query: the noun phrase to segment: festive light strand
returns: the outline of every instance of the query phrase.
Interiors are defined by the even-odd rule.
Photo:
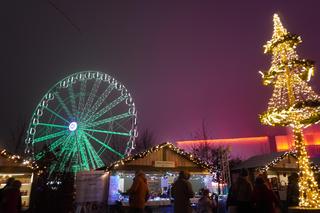
[[[299,206],[310,208],[320,208],[320,195],[317,182],[316,182],[310,161],[306,151],[303,133],[303,129],[312,124],[319,122],[320,118],[320,98],[307,83],[310,79],[314,72],[314,66],[312,61],[303,59],[299,59],[298,55],[295,50],[298,44],[302,42],[301,38],[288,32],[283,26],[278,15],[276,13],[273,18],[274,28],[272,39],[264,46],[265,52],[273,55],[270,69],[265,73],[261,72],[264,85],[273,85],[274,88],[272,96],[268,104],[268,108],[266,112],[259,117],[263,124],[275,126],[289,126],[293,128],[293,133],[296,153],[298,161],[299,175]]]
[[[36,172],[38,173],[36,174],[41,174],[43,172],[41,168],[37,165],[35,161],[31,161],[26,159],[24,159],[20,156],[15,154],[13,154],[9,152],[5,149],[0,149],[0,156],[4,158],[9,160],[10,161],[21,165],[27,167]]]
[[[214,168],[207,162],[194,155],[183,150],[173,145],[172,143],[166,142],[167,143],[160,144],[151,148],[147,150],[134,155],[132,155],[117,161],[113,163],[108,167],[107,166],[106,171],[109,171],[127,163],[136,160],[147,156],[164,148],[168,148],[172,151],[185,158],[191,161],[201,167],[205,169],[209,170],[210,174],[214,172]]]

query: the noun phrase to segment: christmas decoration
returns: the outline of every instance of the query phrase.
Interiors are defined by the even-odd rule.
[[[208,162],[202,160],[196,156],[183,150],[178,148],[171,143],[167,142],[166,143],[160,144],[144,151],[134,155],[132,155],[117,161],[113,163],[108,167],[107,166],[106,171],[109,171],[120,166],[125,164],[126,163],[142,158],[150,154],[158,151],[166,147],[170,149],[172,151],[189,160],[205,169],[209,170],[212,174],[214,170]]]
[[[267,172],[270,168],[275,166],[276,165],[281,161],[290,156],[295,157],[293,158],[297,159],[297,154],[295,150],[290,150],[281,155],[282,156],[277,157],[270,162],[268,162],[265,166],[257,168],[256,171],[261,174]],[[320,169],[319,165],[312,162],[310,162],[310,164],[312,171],[318,174],[320,173]]]
[[[24,159],[21,156],[13,154],[9,152],[5,149],[0,149],[0,156],[6,159],[7,159],[12,162],[16,163],[29,168],[33,170],[41,173],[42,171],[38,165],[37,165],[35,161],[32,161]]]
[[[274,88],[272,96],[268,104],[268,108],[266,112],[260,116],[262,124],[277,126],[288,126],[292,127],[296,153],[297,154],[299,171],[299,191],[300,195],[299,206],[310,208],[320,208],[320,196],[317,182],[314,177],[314,173],[311,168],[309,157],[306,152],[305,143],[303,135],[303,128],[320,121],[320,98],[307,83],[310,79],[314,72],[313,62],[311,61],[299,58],[295,50],[298,44],[302,42],[301,38],[288,32],[283,26],[278,15],[276,13],[273,18],[274,26],[273,38],[264,46],[265,52],[273,55],[270,69],[265,73],[260,72],[262,75],[264,85],[272,85]]]

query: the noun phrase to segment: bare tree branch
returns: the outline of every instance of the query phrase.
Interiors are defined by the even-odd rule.
[[[145,129],[138,137],[136,140],[136,146],[134,150],[133,151],[134,154],[138,153],[152,147],[155,143],[155,139],[154,134],[151,130],[147,129]]]

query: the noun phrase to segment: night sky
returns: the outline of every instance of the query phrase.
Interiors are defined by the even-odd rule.
[[[244,137],[279,134],[286,130],[263,126],[259,123],[258,114],[266,110],[268,101],[272,92],[272,87],[263,87],[258,70],[268,70],[271,60],[271,55],[264,55],[262,45],[271,38],[273,28],[272,15],[277,12],[286,28],[291,32],[301,35],[303,42],[298,49],[299,57],[317,61],[316,68],[320,71],[320,17],[319,13],[320,1],[212,1],[203,1],[146,0],[110,1],[58,0],[47,1],[43,0],[3,0],[1,4],[0,60],[1,64],[0,91],[1,95],[0,116],[0,138],[2,146],[9,147],[10,131],[16,127],[18,122],[29,118],[36,105],[42,96],[51,86],[64,77],[75,72],[86,70],[97,70],[108,73],[124,84],[132,94],[138,110],[139,130],[150,129],[156,137],[158,142],[190,139],[192,134],[201,129],[201,123],[204,118],[211,138]],[[320,75],[317,71],[311,83],[316,91],[320,91]]]

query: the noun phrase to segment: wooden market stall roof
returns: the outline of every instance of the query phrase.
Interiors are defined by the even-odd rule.
[[[297,159],[296,152],[294,151],[289,151],[285,152],[274,152],[269,154],[259,155],[254,156],[244,161],[239,165],[233,169],[232,168],[233,171],[242,169],[243,168],[251,169],[255,169],[260,172],[264,172],[270,169],[271,168],[274,170],[296,170],[297,168]],[[311,165],[312,169],[316,172],[319,172],[319,168],[320,158],[310,158]]]
[[[213,168],[208,163],[197,157],[192,154],[180,149],[171,143],[167,142],[153,147],[144,151],[117,161],[113,163],[108,167],[107,166],[106,171],[117,170],[133,170],[154,171],[158,171],[169,170],[174,171],[189,170],[187,171],[192,172],[213,173]]]

